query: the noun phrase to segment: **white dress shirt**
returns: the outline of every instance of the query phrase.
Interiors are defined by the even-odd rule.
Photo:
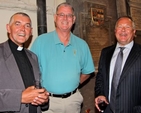
[[[112,82],[113,74],[114,69],[116,60],[119,52],[120,50],[119,46],[120,47],[121,47],[119,43],[117,43],[115,50],[111,59],[110,66],[110,70],[109,83],[109,99],[110,101],[111,90],[111,86]],[[122,70],[126,61],[129,54],[133,46],[133,41],[131,42],[123,47],[125,47],[125,49],[123,51],[123,60],[121,70],[122,73]]]

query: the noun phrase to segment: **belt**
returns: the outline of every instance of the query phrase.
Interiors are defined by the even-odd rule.
[[[57,94],[49,93],[49,96],[54,97],[62,98],[66,98],[70,96],[75,93],[76,93],[77,89],[77,88],[73,91],[68,93],[62,94]]]

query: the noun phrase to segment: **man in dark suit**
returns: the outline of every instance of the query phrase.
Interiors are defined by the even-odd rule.
[[[0,113],[41,113],[40,105],[44,104],[44,107],[48,101],[48,92],[44,89],[39,89],[35,88],[34,83],[35,80],[39,80],[40,78],[40,73],[38,65],[38,63],[36,55],[31,52],[23,47],[24,44],[29,38],[32,34],[31,20],[29,16],[24,13],[20,12],[15,14],[11,17],[9,24],[6,25],[9,38],[6,42],[0,44]]]
[[[137,44],[133,41],[135,34],[136,30],[135,29],[135,25],[133,21],[130,17],[126,16],[122,17],[120,17],[117,21],[115,27],[115,35],[117,40],[117,44],[107,47],[102,50],[99,65],[98,72],[96,77],[95,90],[95,105],[98,110],[101,111],[101,110],[98,105],[100,101],[104,101],[107,105],[107,106],[104,113],[141,113],[141,45]],[[115,91],[115,96],[112,95],[114,90],[113,86],[112,86],[117,80],[113,82],[112,82],[115,75],[114,73],[114,69],[115,65],[117,65],[116,60],[116,59],[121,47],[124,47],[123,52],[123,58],[121,66],[117,67],[121,67],[121,69],[119,75],[119,79],[116,90]],[[114,104],[111,98],[114,98]]]

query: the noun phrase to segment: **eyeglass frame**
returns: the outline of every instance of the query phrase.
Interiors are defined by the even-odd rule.
[[[68,14],[60,13],[55,15],[59,16],[61,18],[68,17],[66,18],[71,19],[75,16],[72,14]]]

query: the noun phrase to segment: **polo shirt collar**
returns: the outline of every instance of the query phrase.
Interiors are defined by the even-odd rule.
[[[59,38],[57,33],[55,29],[54,34],[54,38],[53,36],[55,44],[62,44],[62,43]],[[71,43],[72,41],[72,33],[70,33],[70,39],[68,45],[69,45],[73,44]]]

